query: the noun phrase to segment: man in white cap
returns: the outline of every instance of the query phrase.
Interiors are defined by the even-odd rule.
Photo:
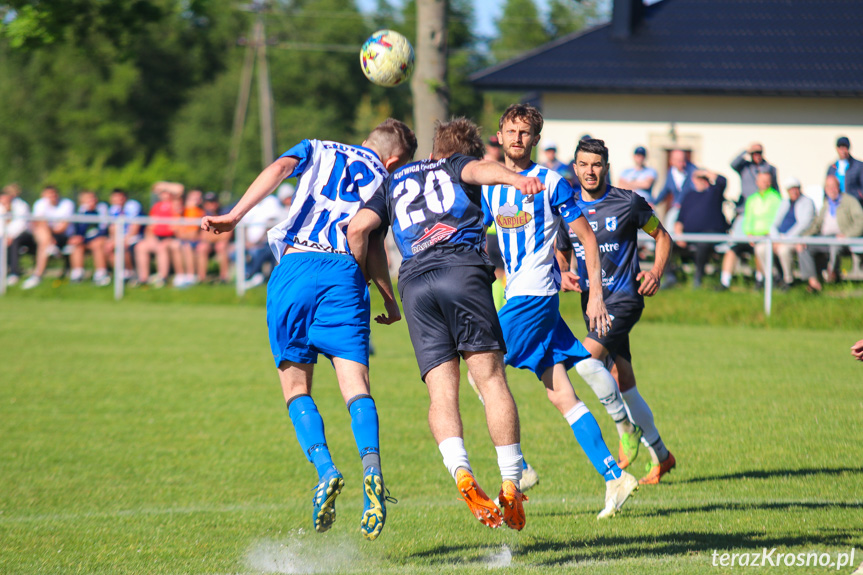
[[[814,202],[808,197],[801,193],[801,182],[795,177],[789,177],[783,182],[788,196],[780,205],[770,232],[771,236],[777,238],[789,238],[798,237],[809,227],[815,214]],[[779,260],[782,271],[782,283],[779,288],[786,292],[793,282],[792,266],[793,256],[796,246],[790,243],[777,243],[773,245],[774,252]],[[766,242],[756,245],[756,253],[761,261],[766,262],[768,254]]]

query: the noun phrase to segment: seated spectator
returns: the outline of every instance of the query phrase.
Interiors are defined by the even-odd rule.
[[[271,195],[265,198],[248,212],[244,219],[247,224],[245,228],[245,234],[246,248],[250,261],[246,268],[246,288],[252,288],[263,284],[266,278],[263,270],[265,263],[275,264],[275,259],[268,243],[268,230],[281,221],[285,219],[286,213],[281,200],[285,195],[293,196],[294,190],[290,184],[281,184],[276,195]]]
[[[32,235],[29,230],[29,220],[23,219],[30,215],[30,208],[26,201],[20,199],[21,189],[18,184],[9,184],[4,186],[0,195],[0,214],[12,214],[13,218],[8,221],[0,219],[0,225],[4,230],[6,242],[8,268],[7,285],[14,285],[18,283],[21,274],[20,265],[20,254],[26,248],[32,253],[36,253],[36,245]]]
[[[772,186],[772,174],[768,171],[758,172],[756,179],[758,192],[750,196],[746,202],[743,217],[743,233],[748,236],[765,236],[769,234],[782,200],[781,195]],[[724,254],[720,279],[721,284],[719,289],[726,289],[730,287],[733,274],[738,258],[745,254],[754,254],[754,242],[735,244]],[[763,286],[763,264],[756,255],[755,260],[756,274],[755,272],[756,286]]]
[[[67,245],[70,221],[61,219],[52,221],[48,219],[32,221],[32,232],[37,245],[35,266],[32,275],[22,283],[22,289],[32,289],[39,285],[48,263],[50,256],[61,256],[61,250]],[[36,201],[33,207],[33,215],[37,217],[52,218],[71,218],[75,212],[75,205],[73,201],[67,198],[62,198],[55,186],[47,186],[43,191],[40,199]]]
[[[685,195],[694,188],[691,176],[697,167],[687,160],[685,150],[672,150],[669,155],[669,168],[664,185],[653,204],[656,212],[666,229],[674,229],[674,222],[676,222],[680,206]]]
[[[201,233],[200,224],[195,225],[182,225],[175,228],[176,239],[171,243],[171,252],[175,275],[173,280],[175,287],[185,287],[196,284],[198,281],[195,269],[195,251],[199,243]],[[199,220],[203,217],[205,213],[202,206],[203,202],[203,192],[198,189],[193,189],[186,194],[185,201],[182,207],[182,217]]]
[[[135,245],[135,260],[139,284],[148,283],[158,288],[163,287],[167,281],[170,270],[170,249],[174,236],[174,230],[172,225],[167,223],[148,224],[144,234],[144,238]],[[175,218],[180,215],[175,206],[174,198],[183,196],[183,185],[167,182],[159,182],[154,185],[154,192],[158,195],[158,200],[150,209],[149,216],[155,218]],[[156,254],[156,265],[157,275],[151,279],[150,274],[151,254]]]
[[[108,215],[112,218],[122,216],[126,218],[135,218],[141,216],[143,210],[141,205],[137,200],[129,198],[127,192],[120,188],[114,188],[109,197]],[[131,279],[134,274],[134,267],[132,257],[135,245],[142,240],[141,230],[143,226],[139,223],[125,223],[123,229],[123,241],[125,246],[124,281]],[[116,225],[110,225],[108,229],[108,236],[105,242],[105,252],[106,262],[111,266],[114,260],[115,238],[118,230]]]
[[[651,206],[654,205],[654,199],[652,194],[652,190],[658,174],[653,168],[645,165],[646,155],[646,149],[641,146],[635,148],[633,156],[634,166],[627,168],[622,171],[618,182],[617,187],[634,191],[644,198]]]
[[[841,192],[849,194],[863,204],[863,162],[852,157],[850,153],[850,139],[844,136],[839,138],[836,143],[836,148],[839,159],[828,167],[827,176],[834,176],[838,179]]]
[[[721,234],[727,231],[728,223],[722,211],[727,182],[725,177],[705,169],[700,169],[692,172],[693,190],[683,198],[674,231],[675,235],[686,233],[700,233]],[[683,241],[676,241],[678,248],[694,250],[695,270],[692,287],[697,288],[701,286],[706,264],[715,250],[715,244],[702,242],[689,246]]]
[[[211,232],[202,232],[196,250],[198,281],[206,282],[210,254],[215,253],[219,268],[219,283],[228,283],[230,279],[229,256],[229,248],[233,233],[215,234]],[[217,193],[207,192],[204,196],[204,202],[203,207],[206,215],[222,215],[229,212],[221,206]]]
[[[858,237],[863,236],[863,207],[849,194],[841,194],[838,177],[831,175],[826,178],[824,188],[825,196],[822,208],[803,235],[842,238]],[[823,289],[819,278],[826,262],[826,273],[828,281],[833,282],[838,278],[837,268],[840,256],[847,248],[843,246],[830,246],[804,245],[799,252],[801,275],[808,284],[808,292],[819,292]]]
[[[108,233],[106,224],[95,222],[77,222],[70,226],[71,233],[67,245],[73,249],[70,255],[71,266],[70,281],[74,283],[82,282],[84,275],[84,263],[87,250],[92,253],[94,266],[93,282],[98,286],[106,286],[110,284],[110,277],[107,272],[105,251],[104,246]],[[98,201],[98,197],[93,191],[85,190],[78,195],[78,215],[87,216],[107,216],[108,212],[107,205]]]
[[[815,214],[814,202],[806,196],[802,195],[800,182],[797,178],[791,177],[785,183],[788,199],[784,199],[781,203],[771,230],[770,235],[777,238],[790,238],[799,237],[810,225]],[[792,262],[796,246],[789,243],[776,243],[773,247],[782,271],[782,282],[780,289],[787,291],[793,283],[793,273]],[[762,261],[767,261],[767,243],[756,245],[756,253]]]

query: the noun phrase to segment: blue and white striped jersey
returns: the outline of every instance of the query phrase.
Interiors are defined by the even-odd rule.
[[[556,294],[560,288],[561,274],[554,255],[556,237],[562,221],[571,222],[580,216],[581,212],[576,204],[572,187],[559,173],[534,163],[530,168],[519,173],[525,176],[539,178],[547,188],[533,197],[524,195],[510,185],[483,186],[483,208],[485,225],[497,224],[497,238],[504,261],[507,280],[506,297],[525,296],[546,296]],[[489,240],[494,241],[494,236],[490,236]]]
[[[292,203],[287,218],[268,232],[268,243],[278,263],[287,246],[293,246],[309,251],[346,254],[350,253],[346,237],[347,227],[351,219],[374,193],[389,174],[384,165],[372,150],[358,146],[352,146],[330,141],[304,140],[281,155],[297,158],[300,162],[289,177],[299,177]]]

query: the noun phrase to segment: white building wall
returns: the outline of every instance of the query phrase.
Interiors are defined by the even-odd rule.
[[[678,145],[693,150],[693,161],[698,165],[725,175],[729,182],[728,197],[735,198],[740,194],[740,180],[730,166],[731,160],[753,142],[760,142],[764,147],[766,159],[777,167],[780,185],[788,176],[796,176],[803,184],[805,193],[820,201],[827,166],[837,159],[835,141],[840,135],[851,139],[851,154],[863,160],[863,99],[693,96],[635,96],[611,94],[566,94],[546,93],[541,100],[545,122],[542,137],[557,143],[559,159],[570,162],[578,139],[585,134],[604,140],[609,148],[613,181],[623,168],[632,165],[632,151],[640,144],[648,149],[648,163],[660,173],[654,192],[663,184],[666,168],[666,151]]]

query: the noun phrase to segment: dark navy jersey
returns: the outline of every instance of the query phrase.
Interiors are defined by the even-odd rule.
[[[477,158],[456,154],[450,157],[438,160],[424,160],[407,165],[390,175],[364,207],[372,210],[380,217],[384,225],[392,225],[395,242],[404,258],[399,271],[399,281],[403,283],[420,274],[433,269],[445,267],[475,265],[492,267],[483,247],[485,239],[480,187],[466,184],[461,181],[462,168]]]
[[[588,202],[583,200],[580,193],[577,198],[577,204],[588,221],[596,236],[600,253],[604,299],[607,306],[644,308],[644,297],[638,293],[639,283],[635,280],[640,270],[637,251],[637,232],[648,225],[655,216],[652,209],[641,196],[630,191],[609,186],[606,192],[600,199]],[[580,285],[583,291],[583,304],[586,305],[589,284],[584,249],[571,230],[568,234],[558,233],[558,249],[573,249],[576,257]]]

